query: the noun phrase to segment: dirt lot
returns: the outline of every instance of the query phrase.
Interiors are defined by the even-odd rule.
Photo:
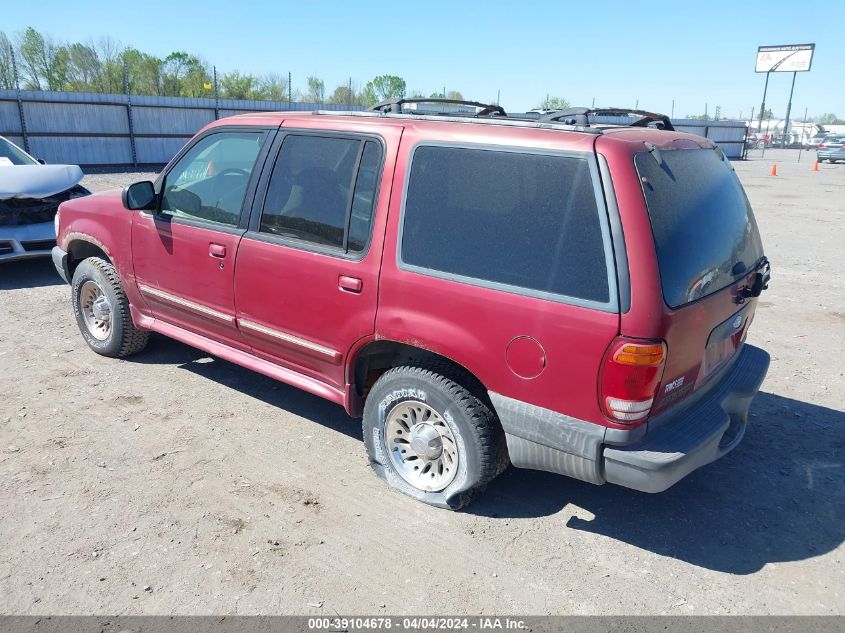
[[[69,293],[47,261],[4,265],[0,274],[0,612],[15,614],[455,613],[676,614],[842,614],[845,603],[845,473],[842,456],[845,421],[845,164],[810,171],[812,155],[796,164],[794,151],[766,151],[766,157],[735,165],[755,208],[774,271],[749,339],[772,352],[771,371],[752,409],[752,422],[744,443],[727,458],[699,471],[663,495],[649,496],[611,486],[597,487],[548,474],[510,469],[465,513],[432,509],[390,491],[367,467],[358,422],[348,419],[339,407],[158,336],[144,353],[124,362],[100,358],[88,350],[71,315]],[[139,174],[89,176],[83,183],[96,191],[139,179]],[[779,176],[768,174],[777,159]]]

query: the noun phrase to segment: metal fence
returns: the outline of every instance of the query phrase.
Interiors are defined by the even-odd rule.
[[[48,163],[66,163],[100,167],[159,166],[165,164],[202,127],[217,119],[243,113],[262,111],[359,110],[360,106],[295,102],[167,97],[113,94],[0,90],[0,134]]]
[[[103,167],[156,167],[165,164],[203,126],[217,119],[238,114],[261,111],[360,110],[360,106],[295,102],[168,97],[115,94],[0,90],[0,134],[48,163],[64,163]],[[741,121],[707,121],[692,119],[677,119],[672,121],[677,130],[704,136],[719,144],[729,158],[742,158],[747,125]]]
[[[695,119],[672,119],[673,126],[679,131],[695,134],[710,139],[719,146],[728,158],[735,159],[743,158],[747,131],[747,126],[744,121],[732,120],[713,120],[707,121]]]
[[[735,159],[743,158],[747,129],[747,124],[743,121],[735,120],[672,119],[672,125],[676,130],[704,137],[711,140],[719,146],[728,158]],[[633,118],[614,116],[599,116],[594,119],[599,123],[618,124],[623,125],[630,122]]]

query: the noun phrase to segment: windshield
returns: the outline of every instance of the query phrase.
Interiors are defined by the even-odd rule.
[[[635,156],[635,162],[647,204],[655,242],[665,303],[671,307],[679,307],[729,286],[757,264],[764,253],[753,213],[740,183],[729,163],[720,152],[709,149],[685,149],[639,153]]]
[[[31,158],[22,150],[4,138],[0,137],[0,167],[14,165],[33,165],[38,163]]]

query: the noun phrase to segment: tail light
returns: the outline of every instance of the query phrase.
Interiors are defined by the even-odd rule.
[[[822,148],[826,147],[826,144],[825,143],[821,143],[817,146],[820,148]]]
[[[623,424],[634,424],[646,419],[651,411],[656,391],[662,378],[667,352],[666,342],[622,337],[618,337],[613,340],[606,353],[603,361],[599,382],[599,399],[604,414],[612,421]]]

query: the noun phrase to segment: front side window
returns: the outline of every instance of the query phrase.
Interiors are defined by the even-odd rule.
[[[338,138],[322,136],[290,135],[285,138],[271,175],[263,207],[259,229],[263,233],[351,253],[364,251],[369,238],[375,194],[381,163],[381,146],[374,141],[352,138]]]
[[[604,303],[610,302],[608,274],[602,231],[590,169],[585,158],[505,151],[432,146],[421,146],[414,152],[405,203],[401,251],[402,262],[413,267],[517,289]]]
[[[161,212],[176,217],[233,226],[238,224],[247,186],[265,135],[264,131],[246,132],[223,132],[211,134],[199,141],[184,154],[166,176],[162,195]]]

